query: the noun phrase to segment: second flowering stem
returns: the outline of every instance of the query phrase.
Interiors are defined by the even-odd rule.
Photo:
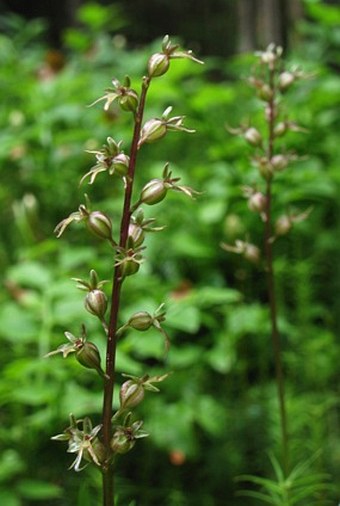
[[[264,229],[264,253],[266,261],[267,289],[271,327],[271,336],[275,366],[275,371],[278,395],[280,419],[281,431],[282,455],[283,469],[288,476],[289,458],[289,447],[287,423],[284,373],[283,372],[281,342],[280,335],[278,326],[275,287],[275,276],[273,262],[272,219],[271,213],[272,209],[272,177],[269,175],[266,180],[265,206],[264,215],[265,228]],[[274,83],[275,71],[275,67],[269,69],[269,85],[271,92],[271,97],[268,103],[268,136],[267,159],[271,160],[274,154],[275,126],[275,87]]]

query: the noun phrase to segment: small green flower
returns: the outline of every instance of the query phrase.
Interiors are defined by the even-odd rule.
[[[84,328],[83,329],[83,335],[80,337],[75,337],[72,333],[68,332],[64,332],[65,337],[68,339],[69,343],[61,345],[55,350],[44,356],[48,357],[62,352],[63,358],[65,358],[71,353],[76,352],[81,349],[84,345],[86,340]]]
[[[55,350],[44,356],[47,357],[60,353],[61,353],[65,359],[70,353],[75,353],[77,359],[80,364],[87,368],[96,370],[101,377],[108,378],[101,367],[101,363],[99,351],[95,344],[87,341],[86,336],[86,330],[84,325],[82,328],[82,333],[81,337],[75,337],[72,333],[68,332],[64,333],[69,342],[69,343],[61,345]]]
[[[121,385],[120,394],[120,407],[113,417],[113,420],[118,419],[126,410],[136,406],[144,399],[144,392],[146,391],[159,392],[159,389],[153,384],[164,381],[168,377],[170,373],[164,374],[165,375],[151,377],[147,374],[140,377],[127,374],[122,374],[124,378],[129,378]]]
[[[146,331],[152,327],[153,327],[161,333],[165,340],[165,347],[168,352],[170,345],[170,339],[166,331],[162,328],[161,323],[165,321],[165,317],[164,302],[156,310],[152,316],[149,312],[144,311],[140,311],[133,314],[129,319],[125,325],[118,329],[117,334],[119,336],[125,331],[130,328],[140,331]]]
[[[157,227],[153,226],[155,219],[153,218],[144,218],[144,213],[142,209],[139,209],[134,217],[132,214],[130,221],[128,232],[128,245],[134,248],[141,246],[143,244],[145,237],[145,232],[158,232],[164,230],[164,226]]]
[[[106,171],[111,175],[117,174],[119,176],[124,178],[127,175],[130,159],[121,149],[122,141],[118,142],[114,141],[111,137],[107,137],[107,144],[104,144],[101,150],[87,151],[87,152],[95,155],[96,159],[96,163],[82,178],[80,182],[81,184],[86,178],[90,178],[89,184],[93,184],[98,174]]]
[[[142,128],[138,145],[139,149],[144,143],[151,143],[155,141],[164,137],[167,131],[181,131],[189,133],[194,133],[195,131],[184,126],[184,122],[185,116],[179,116],[169,117],[173,108],[170,106],[162,114],[161,118],[157,118],[151,119],[146,122]]]
[[[108,283],[108,280],[104,280],[100,281],[99,280],[97,272],[93,269],[91,269],[90,274],[89,281],[86,281],[79,278],[72,278],[72,280],[76,282],[76,287],[81,290],[89,292],[96,289],[100,290],[105,283]]]
[[[117,79],[112,79],[113,88],[107,88],[105,95],[93,102],[90,106],[94,105],[105,99],[104,110],[108,111],[113,102],[117,101],[119,105],[123,110],[128,111],[135,112],[137,108],[139,101],[138,95],[136,91],[130,88],[130,78],[126,76],[122,85]]]
[[[86,204],[81,204],[76,212],[71,213],[68,217],[63,220],[56,226],[54,231],[58,238],[62,235],[66,228],[73,222],[84,222],[91,233],[104,240],[108,240],[112,246],[116,246],[116,244],[112,237],[112,224],[110,218],[106,214],[99,210],[91,211],[90,208],[90,201],[87,195],[85,193],[85,198]]]
[[[62,441],[68,441],[68,453],[76,453],[77,455],[69,469],[73,469],[78,472],[84,469],[87,465],[86,463],[82,468],[81,465],[82,459],[95,463],[99,468],[104,459],[104,448],[97,437],[103,425],[98,425],[93,428],[90,418],[86,417],[77,421],[71,413],[70,418],[71,423],[69,427],[65,429],[63,433],[52,437],[51,440]]]
[[[194,195],[199,195],[199,193],[190,187],[185,185],[179,185],[177,184],[180,178],[173,178],[172,173],[169,169],[169,164],[164,165],[163,174],[162,180],[161,178],[156,178],[151,180],[145,184],[141,191],[140,197],[138,202],[134,205],[133,210],[137,209],[140,204],[154,205],[162,201],[166,197],[168,190],[172,190],[176,191],[181,192],[194,199]]]
[[[260,258],[260,251],[258,247],[253,244],[249,243],[248,241],[236,240],[234,246],[223,243],[221,243],[221,247],[226,251],[231,252],[242,255],[245,259],[252,263],[258,263]]]
[[[114,453],[119,454],[124,454],[131,450],[134,446],[137,439],[144,438],[148,436],[147,432],[141,429],[144,421],[136,421],[129,425],[131,414],[129,414],[126,418],[124,425],[120,425],[115,428],[111,442],[111,448]]]
[[[143,260],[141,253],[142,250],[146,248],[140,247],[134,249],[129,247],[125,248],[117,247],[117,255],[115,265],[120,267],[121,276],[124,278],[134,274],[138,271]]]

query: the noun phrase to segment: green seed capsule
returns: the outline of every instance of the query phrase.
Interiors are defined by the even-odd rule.
[[[138,224],[134,223],[130,223],[128,231],[128,236],[130,241],[131,240],[133,244],[134,249],[135,248],[139,246],[144,242],[145,236],[143,229]]]
[[[141,195],[141,201],[146,204],[151,205],[157,204],[162,201],[165,197],[167,193],[168,189],[162,179],[153,179],[146,184],[142,190]]]
[[[148,312],[144,311],[140,311],[131,316],[131,317],[128,322],[129,327],[141,331],[145,331],[149,329],[151,327],[153,323],[153,319],[152,317]]]
[[[166,124],[162,120],[158,119],[152,119],[147,121],[143,127],[141,131],[140,144],[145,143],[151,143],[165,136],[167,129]]]
[[[104,292],[98,289],[94,289],[89,292],[86,296],[84,304],[87,311],[94,315],[98,316],[99,318],[103,318],[105,314],[107,307],[107,298]]]
[[[161,76],[165,74],[169,68],[170,62],[169,56],[163,53],[154,53],[150,58],[148,62],[148,71],[149,77],[156,77]]]
[[[90,369],[101,370],[101,361],[99,351],[96,345],[90,342],[85,342],[83,346],[76,352],[76,357],[79,363],[85,367]]]
[[[143,400],[145,395],[143,385],[139,384],[132,380],[128,380],[122,384],[120,391],[120,403],[121,407],[125,409],[129,409],[134,407],[138,405]]]
[[[127,453],[128,451],[132,449],[135,444],[135,439],[129,437],[127,433],[122,429],[118,428],[115,432],[111,440],[111,448],[114,453],[123,454]]]
[[[130,160],[129,156],[128,156],[123,153],[121,153],[114,157],[114,158],[112,162],[113,171],[117,173],[118,175],[122,176],[126,176],[127,174]]]
[[[126,257],[121,263],[120,265],[121,269],[121,273],[123,277],[127,277],[137,273],[140,267],[140,263],[135,259],[132,257]]]
[[[138,106],[138,96],[136,92],[132,90],[127,90],[119,99],[118,101],[121,108],[125,111],[135,112]]]
[[[93,234],[102,239],[107,239],[112,240],[112,226],[110,218],[105,214],[99,211],[94,211],[89,214],[87,221],[87,227]]]

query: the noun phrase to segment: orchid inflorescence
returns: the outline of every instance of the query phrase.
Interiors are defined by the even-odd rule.
[[[50,352],[48,356],[60,354],[65,358],[73,354],[81,365],[98,373],[102,379],[104,393],[102,423],[93,428],[91,420],[87,417],[77,419],[72,414],[70,426],[52,439],[68,442],[68,452],[78,454],[71,467],[78,471],[83,470],[82,460],[93,463],[103,471],[104,482],[110,484],[102,490],[113,489],[113,465],[116,456],[132,449],[138,439],[149,435],[142,429],[143,421],[133,419],[132,410],[143,400],[145,391],[159,392],[153,384],[164,381],[169,374],[150,377],[146,374],[140,377],[125,375],[126,379],[120,387],[120,405],[115,414],[112,406],[115,377],[115,361],[117,341],[131,331],[145,332],[153,327],[164,337],[166,352],[169,348],[170,338],[162,326],[167,316],[163,302],[153,313],[141,310],[131,315],[125,323],[119,324],[120,293],[123,282],[137,273],[144,259],[145,239],[148,233],[162,231],[164,226],[154,226],[155,218],[144,218],[143,205],[153,206],[164,200],[169,191],[180,192],[193,199],[198,193],[189,186],[179,184],[180,178],[172,176],[168,162],[164,167],[162,177],[145,182],[137,198],[133,204],[134,177],[138,152],[147,144],[159,141],[172,131],[191,133],[195,131],[184,125],[184,116],[171,116],[172,107],[167,107],[160,117],[150,119],[143,123],[143,117],[147,93],[152,79],[160,77],[167,72],[173,59],[188,59],[202,64],[190,51],[183,51],[166,36],[163,41],[161,50],[150,57],[147,66],[147,75],[142,78],[141,93],[131,88],[131,80],[127,75],[122,82],[113,78],[111,87],[91,106],[104,101],[104,110],[108,111],[113,106],[132,113],[134,124],[132,140],[129,154],[124,153],[122,140],[117,141],[109,135],[102,149],[87,151],[95,157],[95,163],[81,179],[81,184],[86,181],[91,185],[95,184],[97,176],[101,174],[123,180],[124,199],[121,217],[113,219],[105,212],[97,208],[93,211],[89,196],[85,193],[85,202],[58,224],[55,230],[58,239],[72,223],[81,223],[98,239],[107,243],[111,256],[113,250],[113,279],[111,300],[105,292],[104,286],[108,281],[100,280],[96,271],[92,268],[88,279],[74,278],[77,288],[85,292],[84,306],[87,312],[99,320],[103,329],[107,346],[105,372],[102,368],[99,350],[95,343],[87,339],[87,333],[84,324],[79,338],[68,331],[64,333],[69,343],[60,345],[55,351]],[[113,223],[120,222],[119,236],[115,239]],[[105,504],[114,504],[113,496]]]

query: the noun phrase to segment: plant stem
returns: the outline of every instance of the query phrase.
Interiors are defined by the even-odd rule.
[[[264,248],[265,252],[267,279],[267,290],[270,314],[271,328],[271,337],[274,355],[276,379],[278,395],[280,416],[283,468],[286,476],[288,475],[289,459],[289,447],[286,410],[285,389],[285,383],[282,362],[282,356],[280,335],[278,326],[277,309],[275,287],[275,275],[273,263],[272,230],[272,219],[271,215],[272,207],[272,176],[267,177],[266,194],[265,227]],[[271,68],[269,76],[269,84],[272,91],[272,96],[268,103],[269,114],[268,121],[268,139],[267,156],[269,163],[274,153],[274,141],[275,137],[274,133],[275,115],[275,86],[274,81],[275,69]]]
[[[104,385],[104,393],[102,419],[103,429],[103,443],[106,450],[107,458],[106,464],[103,467],[103,506],[114,506],[114,467],[110,445],[112,434],[113,399],[115,379],[115,364],[117,340],[116,332],[117,328],[120,303],[121,291],[123,280],[120,270],[120,266],[118,264],[114,270],[109,324],[107,336],[106,367],[106,373],[108,377]],[[138,108],[135,115],[135,120],[134,129],[130,153],[130,159],[126,183],[123,208],[120,227],[120,237],[119,246],[124,249],[126,246],[131,215],[131,202],[139,140],[144,111],[147,92],[150,82],[150,78],[144,78]]]

